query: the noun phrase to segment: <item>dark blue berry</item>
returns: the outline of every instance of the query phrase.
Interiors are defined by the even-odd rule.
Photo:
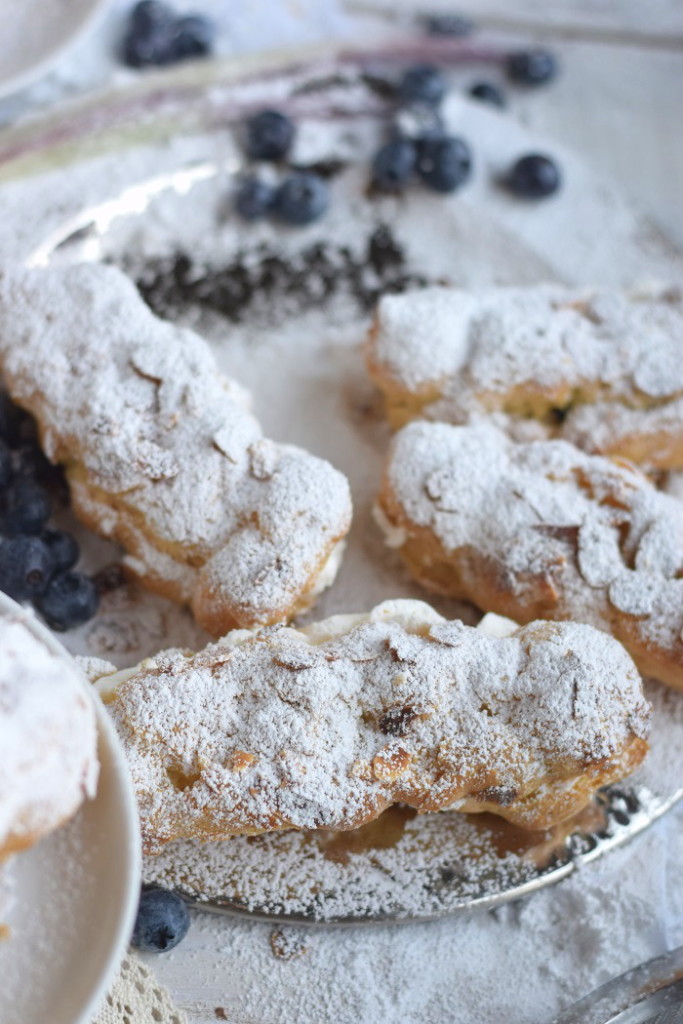
[[[96,586],[91,579],[78,572],[69,571],[55,574],[41,598],[39,607],[48,624],[55,630],[65,630],[84,623],[93,617],[97,609],[99,601]]]
[[[408,139],[396,139],[383,146],[375,156],[372,166],[372,179],[375,184],[385,189],[399,189],[407,183],[415,170],[417,159],[417,152],[416,145]]]
[[[245,219],[251,221],[257,220],[265,215],[273,204],[275,195],[275,189],[260,179],[252,177],[242,180],[235,194],[234,203],[235,208],[239,215]]]
[[[123,42],[123,61],[129,66],[137,68],[167,64],[171,61],[171,46],[174,22],[173,14],[166,5],[155,0],[143,0],[132,9],[128,30]]]
[[[177,61],[206,56],[212,52],[215,38],[215,26],[213,21],[201,15],[188,15],[177,19],[173,24],[169,44],[169,57],[171,61]]]
[[[5,442],[0,439],[0,487],[5,487],[9,482],[12,476],[13,471],[12,466],[12,459],[10,451]]]
[[[31,477],[27,476],[20,476],[9,484],[5,492],[5,506],[3,519],[4,531],[10,535],[23,534],[36,534],[41,532],[51,513],[51,502],[48,493],[43,486]]]
[[[426,140],[419,145],[418,175],[428,187],[439,192],[446,193],[454,191],[469,179],[472,167],[472,160],[469,146],[461,138],[450,137],[442,139]]]
[[[55,572],[62,572],[73,567],[79,559],[80,551],[78,543],[72,534],[65,531],[50,529],[46,529],[41,533],[40,537],[51,553],[55,564]]]
[[[175,947],[186,936],[190,923],[189,912],[181,897],[171,891],[159,888],[153,888],[142,891],[131,942],[135,948],[148,952],[166,952]]]
[[[472,85],[469,90],[469,95],[475,99],[484,102],[501,109],[505,108],[506,104],[505,98],[501,89],[496,85],[490,82],[484,81]]]
[[[537,199],[547,197],[553,194],[560,188],[562,181],[560,170],[554,160],[547,156],[540,154],[529,154],[519,159],[512,167],[507,178],[507,185],[514,194],[522,198]]]
[[[283,159],[289,151],[293,142],[295,129],[291,119],[277,110],[264,110],[250,117],[246,125],[246,150],[249,157],[253,159],[272,161]]]
[[[399,84],[398,91],[402,100],[406,102],[421,102],[433,106],[438,105],[444,97],[446,90],[446,83],[444,77],[437,67],[427,64],[410,67],[404,74]]]
[[[473,31],[474,25],[470,19],[462,15],[446,13],[441,14],[433,14],[425,16],[423,20],[426,32],[430,35],[436,36],[463,37],[470,35]]]
[[[52,554],[42,540],[35,536],[20,536],[3,540],[0,544],[0,590],[17,600],[29,600],[38,598],[46,589],[54,571],[54,562]]]
[[[318,175],[304,171],[297,171],[286,177],[277,190],[274,201],[273,210],[278,217],[285,222],[294,225],[305,225],[319,219],[327,210],[329,203],[329,187],[326,181]]]
[[[31,436],[35,431],[35,426],[31,416],[12,402],[7,392],[0,392],[0,436],[12,446],[16,445],[25,437]]]
[[[533,86],[544,84],[554,79],[558,70],[557,60],[553,54],[543,49],[534,49],[534,50],[514,52],[509,55],[506,62],[506,70],[509,78],[515,83],[524,85]]]

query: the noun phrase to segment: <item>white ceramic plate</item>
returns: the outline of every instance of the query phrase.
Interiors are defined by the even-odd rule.
[[[105,8],[107,0],[21,0],[7,10],[3,25],[2,60],[0,64],[0,98],[13,94],[28,86],[42,75],[48,72],[57,61],[96,20]]]
[[[87,802],[70,822],[12,861],[11,869],[15,882],[15,904],[9,913],[10,937],[0,944],[0,1022],[10,1024],[90,1024],[128,945],[138,901],[140,878],[140,851],[137,815],[125,761],[115,733],[100,702],[95,700],[99,737],[100,776],[96,798]],[[0,593],[0,614],[24,612],[27,628],[58,656],[69,657],[57,640],[34,616]]]

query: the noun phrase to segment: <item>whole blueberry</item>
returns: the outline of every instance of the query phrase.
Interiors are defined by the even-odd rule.
[[[512,167],[506,179],[509,189],[516,195],[523,198],[534,199],[545,198],[557,192],[563,182],[558,166],[552,158],[542,154],[533,153],[525,156],[516,161]]]
[[[77,626],[91,619],[97,610],[99,600],[97,590],[93,581],[81,573],[70,571],[55,574],[40,600],[39,607],[48,624],[54,629],[62,631]]]
[[[446,81],[438,68],[429,64],[421,64],[412,67],[405,71],[399,84],[398,91],[400,98],[405,102],[421,102],[433,106],[438,105],[444,97],[446,90]]]
[[[509,77],[514,83],[531,86],[535,86],[547,83],[556,77],[558,69],[557,61],[554,55],[548,51],[539,48],[525,51],[510,53],[506,62],[506,70]]]
[[[12,465],[12,459],[10,451],[5,442],[0,439],[0,487],[6,487],[10,480],[13,472]]]
[[[22,442],[14,448],[12,455],[13,466],[15,473],[27,476],[31,476],[42,481],[52,480],[59,470],[50,463],[36,440],[31,440]]]
[[[297,171],[286,177],[276,191],[273,207],[274,213],[284,222],[294,225],[305,225],[319,219],[329,207],[329,186],[323,178],[311,172]]]
[[[501,89],[493,83],[485,81],[481,81],[472,85],[469,90],[469,95],[473,98],[501,109],[505,108],[506,104],[505,98]]]
[[[153,888],[142,891],[131,942],[135,948],[148,952],[166,952],[175,947],[186,936],[190,923],[189,912],[181,897],[171,891],[160,888]]]
[[[169,45],[169,56],[172,61],[177,61],[205,56],[212,52],[215,39],[215,23],[207,17],[200,15],[188,15],[179,18],[173,23]]]
[[[80,551],[78,543],[72,534],[62,530],[46,529],[40,535],[41,539],[51,553],[55,564],[55,572],[61,572],[73,567],[79,559]]]
[[[243,180],[239,185],[235,194],[234,201],[235,209],[240,216],[249,221],[254,221],[264,216],[273,205],[275,194],[275,189],[264,181],[254,177],[250,177]]]
[[[465,37],[472,33],[474,26],[472,21],[465,16],[453,13],[444,13],[442,14],[436,14],[426,15],[423,20],[427,34],[435,36],[460,37]]]
[[[415,143],[407,139],[396,139],[386,144],[377,152],[372,165],[372,179],[375,184],[385,189],[399,189],[407,183],[413,174],[416,166],[417,158],[417,149]]]
[[[5,491],[5,504],[3,520],[4,531],[11,535],[40,533],[51,513],[51,503],[49,495],[43,486],[30,476],[19,476],[8,485]]]
[[[463,139],[454,136],[442,139],[427,140],[419,146],[418,172],[421,179],[429,188],[442,193],[452,192],[466,182],[470,176],[472,167],[471,149]]]
[[[174,21],[172,12],[166,5],[155,0],[143,0],[132,9],[129,21],[128,30],[123,41],[122,56],[124,63],[131,67],[138,68],[161,65],[171,62],[171,44]]]
[[[0,590],[17,600],[30,600],[38,598],[46,589],[54,570],[54,562],[52,554],[42,540],[35,536],[19,536],[3,540],[0,544]]]
[[[246,123],[246,150],[249,157],[256,160],[276,161],[284,158],[290,150],[294,138],[295,130],[291,119],[279,111],[267,109],[252,116]]]

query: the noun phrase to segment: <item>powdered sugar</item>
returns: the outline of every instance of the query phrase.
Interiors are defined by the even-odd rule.
[[[642,665],[676,685],[683,682],[683,506],[658,490],[634,469],[586,454],[561,440],[514,444],[491,425],[456,427],[440,423],[416,422],[402,429],[394,440],[385,473],[385,484],[380,500],[384,517],[407,532],[403,547],[419,577],[436,589],[524,620],[539,615],[588,621],[619,636]],[[443,554],[423,559],[424,538],[434,535]],[[482,567],[480,576],[466,566],[473,550]]]
[[[3,367],[13,396],[40,419],[44,449],[52,460],[65,463],[75,507],[86,521],[105,535],[121,540],[131,553],[130,567],[152,587],[193,606],[199,622],[218,634],[233,625],[282,621],[304,606],[333,548],[350,526],[350,499],[347,481],[327,463],[291,446],[279,446],[263,438],[258,422],[248,413],[243,389],[218,374],[210,349],[195,333],[155,319],[130,282],[114,268],[85,265],[61,270],[7,273],[2,288],[3,331],[0,346]]]
[[[541,828],[565,818],[586,803],[592,790],[631,769],[644,757],[648,715],[636,670],[619,644],[587,626],[536,623],[507,638],[493,638],[413,602],[391,602],[349,622],[344,615],[302,631],[282,627],[212,645],[195,656],[169,650],[124,673],[101,679],[99,684],[125,747],[137,793],[145,841],[150,849],[173,838],[221,839],[234,834],[287,829],[350,829],[364,823],[398,800],[428,812],[451,807],[493,809],[510,820]],[[568,795],[566,783],[582,781],[577,795]]]
[[[542,421],[546,435],[578,439],[589,450],[624,450],[629,435],[668,431],[679,443],[683,382],[679,352],[683,328],[683,303],[677,291],[640,297],[617,291],[573,290],[548,285],[529,288],[506,288],[465,291],[436,287],[381,299],[367,347],[370,371],[386,394],[390,413],[396,425],[416,416],[462,424],[481,414],[502,413],[512,417],[512,429],[519,418],[534,417]],[[654,450],[653,457],[657,465],[667,465],[668,451]]]
[[[96,737],[94,711],[75,668],[49,651],[24,625],[27,613],[0,617],[0,854],[29,845],[73,815],[85,797],[93,797],[97,778]]]

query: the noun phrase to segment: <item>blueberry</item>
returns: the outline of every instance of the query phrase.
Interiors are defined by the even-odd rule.
[[[304,171],[297,171],[286,177],[277,190],[274,201],[273,210],[280,219],[292,225],[304,225],[316,220],[324,214],[329,204],[329,187],[326,181],[318,175]]]
[[[483,81],[472,85],[469,90],[469,95],[473,98],[501,109],[505,108],[506,104],[505,98],[501,89],[496,85],[490,82]]]
[[[535,153],[527,155],[519,159],[512,167],[506,180],[509,188],[516,196],[532,199],[539,199],[552,195],[560,188],[562,181],[560,170],[554,160],[547,156]]]
[[[51,553],[53,557],[56,572],[61,572],[73,567],[79,559],[80,551],[78,543],[71,533],[59,530],[47,529],[41,533],[40,537]]]
[[[4,527],[5,532],[11,535],[22,534],[35,534],[40,533],[51,513],[51,502],[48,494],[44,487],[31,477],[24,477],[20,476],[9,484],[5,492]]]
[[[5,487],[9,482],[12,476],[13,471],[12,466],[12,459],[10,451],[5,442],[0,439],[0,487]]]
[[[277,110],[264,110],[250,117],[246,125],[246,150],[249,157],[253,159],[275,161],[284,158],[289,151],[293,142],[295,129],[291,119]]]
[[[93,617],[97,609],[99,601],[96,586],[91,579],[78,572],[68,571],[55,574],[41,598],[39,608],[47,622],[54,630],[65,630],[80,625]]]
[[[442,139],[426,140],[419,146],[418,175],[428,187],[438,192],[447,193],[453,191],[465,183],[471,175],[472,160],[469,146],[461,138],[450,137]]]
[[[234,205],[238,214],[246,220],[253,221],[263,217],[273,204],[276,191],[270,185],[258,178],[251,177],[243,180],[238,187],[234,200]]]
[[[135,68],[167,64],[172,60],[171,49],[174,19],[171,11],[166,5],[155,0],[143,0],[132,9],[128,31],[124,39],[122,56],[124,63]]]
[[[428,15],[423,19],[426,32],[430,35],[436,36],[459,37],[465,37],[472,33],[474,26],[472,21],[463,15],[445,13]]]
[[[169,7],[158,0],[140,0],[130,12],[130,29],[136,33],[143,35],[152,33],[160,29],[167,29],[172,22],[173,16]]]
[[[35,430],[35,426],[31,416],[12,402],[7,392],[0,392],[0,436],[12,446],[18,444],[23,438],[31,435]]]
[[[436,107],[444,97],[446,90],[446,83],[444,77],[437,67],[427,64],[416,65],[405,72],[398,86],[399,96],[406,102],[421,102]]]
[[[165,952],[175,947],[186,936],[190,923],[189,912],[181,897],[171,891],[160,888],[153,888],[142,891],[131,942],[135,948],[148,952]]]
[[[54,570],[54,562],[52,554],[40,538],[33,536],[19,536],[15,538],[6,539],[0,543],[0,590],[19,601],[38,598],[46,589]]]
[[[553,54],[543,49],[534,49],[534,50],[514,52],[509,55],[506,62],[506,69],[509,79],[518,84],[533,86],[544,84],[554,79],[558,70],[557,60]]]
[[[372,165],[372,179],[374,183],[385,189],[398,189],[405,185],[411,177],[415,169],[417,160],[417,151],[416,146],[412,141],[405,139],[397,139],[386,144],[377,152]]]
[[[205,56],[212,52],[215,38],[215,25],[209,18],[199,15],[188,15],[177,19],[173,24],[169,46],[169,60],[177,61]]]

